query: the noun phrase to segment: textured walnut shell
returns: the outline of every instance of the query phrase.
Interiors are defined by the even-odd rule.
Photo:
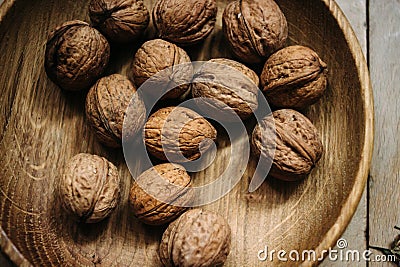
[[[120,180],[117,169],[111,162],[102,157],[84,153],[76,155],[70,159],[64,167],[64,171],[58,185],[59,198],[62,206],[75,220],[88,223],[95,223],[109,216],[118,204],[120,197]]]
[[[55,84],[66,90],[80,90],[88,88],[102,75],[109,61],[110,49],[107,39],[101,33],[84,22],[76,20],[67,22],[56,28],[50,35],[46,44],[45,61],[45,69],[48,76]]]
[[[142,0],[91,0],[89,6],[89,16],[93,26],[97,28],[110,40],[114,42],[121,42],[119,43],[131,42],[135,40],[143,34],[149,23],[150,18],[149,13]]]
[[[284,46],[288,35],[288,30],[286,18],[276,3],[272,0],[237,0],[228,4],[225,9],[223,16],[223,28],[224,34],[228,41],[234,54],[242,61],[248,63],[261,63],[271,54]]]
[[[211,146],[216,138],[217,133],[214,127],[204,118],[197,113],[187,108],[181,107],[167,107],[159,110],[150,116],[145,125],[145,144],[149,153],[162,160],[168,160],[172,162],[185,162],[195,160],[200,158],[201,154],[207,151]]]
[[[86,100],[86,116],[89,123],[95,132],[100,142],[110,147],[121,147],[122,133],[125,119],[124,137],[128,140],[132,139],[142,128],[146,120],[146,109],[141,97],[136,93],[136,89],[130,80],[125,76],[118,74],[115,74],[99,79],[88,92]],[[127,109],[130,104],[135,108],[129,108],[129,114],[127,114]]]
[[[186,212],[175,221],[170,224],[163,234],[159,249],[160,259],[164,266],[171,267],[179,267],[196,266],[207,267],[222,266],[226,260],[230,251],[231,239],[231,230],[226,220],[216,213],[199,209],[194,209]]]
[[[153,9],[152,13],[154,25],[160,38],[182,45],[189,45],[197,43],[206,38],[212,31],[215,24],[217,12],[217,5],[216,0],[158,0]]]
[[[292,181],[302,179],[309,174],[321,157],[323,150],[322,143],[317,130],[310,120],[300,113],[294,110],[287,109],[283,109],[273,112],[273,118],[269,116],[262,120],[255,128],[252,135],[252,149],[255,154],[269,159],[273,158],[273,161],[270,172],[271,176],[281,180]],[[271,145],[274,142],[276,142],[275,151]]]
[[[159,225],[167,223],[175,219],[185,211],[188,209],[184,207],[188,205],[192,199],[193,195],[190,190],[191,182],[191,178],[186,171],[183,166],[170,163],[157,165],[147,170],[134,180],[136,180],[130,191],[129,201],[135,216],[141,221],[150,225]],[[163,179],[171,184],[158,182],[160,178]]]
[[[192,87],[192,94],[196,102],[200,109],[205,113],[220,121],[227,121],[232,120],[232,114],[228,113],[234,111],[242,119],[248,118],[258,106],[258,99],[257,101],[259,80],[256,73],[241,63],[231,60],[222,58],[212,59],[205,63],[194,76]],[[223,104],[227,105],[231,109],[227,110]],[[195,99],[201,97],[206,99]]]
[[[278,107],[302,109],[316,102],[323,94],[327,85],[327,66],[313,50],[307,47],[295,45],[287,47],[276,52],[266,61],[261,77],[262,87],[269,102]]]
[[[150,78],[153,78],[147,82],[152,84],[149,84],[143,89],[146,93],[158,96],[163,95],[163,98],[167,98],[172,99],[177,98],[184,94],[189,88],[189,84],[193,75],[193,68],[191,64],[191,61],[185,50],[167,41],[156,39],[145,42],[138,50],[135,55],[132,65],[132,77],[138,87]],[[167,92],[166,93],[167,88],[175,88]],[[166,91],[165,95],[162,94]],[[184,65],[176,66],[180,64]]]

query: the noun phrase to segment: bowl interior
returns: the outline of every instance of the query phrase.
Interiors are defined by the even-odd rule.
[[[43,66],[45,45],[48,33],[56,26],[67,20],[80,19],[88,21],[87,12],[88,1],[58,0],[37,1],[16,0],[0,22],[0,91],[0,148],[0,164],[3,170],[0,175],[0,216],[1,226],[14,245],[29,262],[36,266],[82,265],[127,266],[160,266],[157,250],[164,227],[152,227],[141,224],[130,212],[127,202],[129,189],[133,180],[124,162],[122,151],[108,149],[99,144],[87,125],[84,115],[85,92],[75,93],[63,92],[47,78]],[[264,266],[257,256],[261,249],[307,250],[315,248],[322,242],[341,214],[344,205],[355,186],[363,186],[356,181],[363,158],[366,126],[366,107],[364,93],[357,70],[357,65],[344,33],[325,2],[318,0],[278,0],[279,4],[289,23],[289,44],[300,44],[312,47],[329,66],[329,86],[324,97],[305,112],[320,132],[325,150],[322,158],[309,177],[298,183],[284,183],[269,178],[255,193],[248,193],[248,184],[254,172],[256,160],[251,159],[243,177],[228,195],[204,208],[218,212],[227,218],[232,228],[232,249],[225,266]],[[95,225],[79,225],[70,221],[60,209],[54,198],[54,185],[59,176],[58,171],[65,161],[79,152],[95,153],[106,157],[118,166],[123,181],[122,192],[122,202],[111,218]],[[219,9],[217,24],[211,36],[201,44],[188,49],[192,60],[205,60],[217,57],[232,57],[221,32],[221,17],[226,1],[218,1]],[[213,164],[206,170],[193,175],[197,184],[209,182],[226,167],[230,157],[241,157],[240,153],[230,156],[230,144],[222,134],[218,140],[219,150]],[[107,72],[126,73],[138,45],[112,47],[112,64]],[[343,231],[350,214],[339,227],[339,232]],[[152,8],[154,0],[144,1],[148,9]],[[274,260],[276,266],[294,264]],[[154,34],[150,28],[147,33],[147,39]],[[139,161],[135,175],[139,174],[141,166]],[[249,130],[255,123],[248,121]]]

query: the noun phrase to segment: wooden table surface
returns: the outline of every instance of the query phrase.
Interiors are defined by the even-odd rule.
[[[373,87],[375,112],[375,137],[373,158],[367,185],[357,211],[343,236],[347,241],[348,245],[347,249],[363,251],[371,246],[389,247],[400,232],[394,229],[395,224],[400,227],[400,154],[398,137],[400,133],[400,92],[399,88],[400,78],[400,52],[398,48],[400,44],[400,1],[396,0],[336,0],[346,15],[359,39],[368,63]],[[332,266],[393,266],[393,264],[378,262],[334,262],[326,260],[320,265],[325,267]],[[370,249],[375,254],[380,254],[377,250]]]
[[[389,247],[400,232],[394,229],[395,224],[400,226],[400,156],[399,143],[397,138],[400,134],[400,72],[400,0],[336,0],[345,13],[358,37],[368,62],[373,86],[375,106],[375,139],[373,159],[367,186],[357,211],[342,238],[347,239],[348,250],[356,250],[363,251],[371,246]],[[362,260],[358,262],[343,262],[326,260],[320,265],[325,267],[332,266],[394,266],[390,263],[374,262],[367,263]],[[13,266],[6,257],[0,254],[0,266]],[[371,250],[376,255],[381,253],[375,250]]]

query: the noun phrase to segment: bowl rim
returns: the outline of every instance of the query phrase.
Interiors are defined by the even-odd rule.
[[[335,222],[327,232],[318,246],[314,249],[318,258],[326,250],[335,246],[337,241],[343,234],[355,213],[362,196],[367,182],[372,159],[374,143],[374,104],[372,86],[370,78],[368,66],[359,41],[349,21],[335,0],[320,0],[327,6],[330,12],[337,22],[343,33],[357,67],[358,76],[361,87],[361,94],[364,105],[364,143],[362,149],[361,158],[354,184],[346,201],[345,201]],[[323,261],[327,253],[324,253],[323,259],[319,261],[312,261],[308,260],[303,262],[300,266],[316,266]]]
[[[361,87],[361,93],[364,105],[364,143],[362,149],[361,158],[353,187],[342,207],[339,216],[331,227],[326,233],[322,240],[314,250],[319,259],[324,251],[335,246],[336,241],[340,238],[350,222],[357,208],[360,201],[367,181],[372,158],[374,139],[374,107],[372,85],[369,74],[368,66],[361,48],[360,44],[350,23],[337,3],[333,0],[314,0],[323,2],[328,8],[330,12],[337,22],[344,35],[356,65],[359,80]],[[18,266],[33,266],[24,256],[12,242],[0,225],[0,248],[3,253],[8,256],[11,261]],[[0,6],[0,23],[2,22],[17,0],[5,0]],[[314,261],[308,260],[303,262],[300,266],[316,266],[322,261]],[[326,254],[324,252],[324,259]]]

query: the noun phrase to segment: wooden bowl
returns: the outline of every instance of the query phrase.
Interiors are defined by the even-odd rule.
[[[88,127],[84,115],[85,92],[77,93],[63,92],[47,78],[43,66],[45,45],[48,33],[56,26],[67,20],[80,19],[88,21],[87,12],[88,1],[60,0],[5,0],[0,9],[0,104],[0,136],[1,140],[0,165],[2,169],[0,176],[0,193],[1,248],[17,265],[56,266],[93,266],[160,266],[157,250],[163,228],[146,226],[138,222],[131,214],[127,205],[128,193],[132,180],[120,150],[109,150],[99,144]],[[269,250],[315,250],[317,255],[334,245],[346,227],[355,211],[365,185],[371,158],[373,139],[373,108],[371,88],[367,67],[359,44],[346,18],[333,0],[278,0],[279,5],[289,21],[290,44],[296,43],[313,47],[329,67],[329,87],[323,99],[307,110],[306,114],[320,131],[325,149],[324,156],[309,177],[299,183],[286,183],[269,179],[254,193],[247,192],[249,180],[254,171],[255,162],[251,161],[240,183],[225,197],[204,208],[217,211],[228,219],[233,232],[232,249],[225,266],[266,266],[257,257],[258,252],[267,246]],[[117,165],[123,178],[122,203],[110,219],[95,225],[78,225],[67,219],[54,200],[54,187],[59,168],[65,161],[78,152],[89,152],[105,156]],[[221,32],[221,15],[226,2],[219,1],[219,15],[215,31],[205,42],[189,50],[192,60],[203,60],[220,56],[231,57]],[[217,158],[209,169],[195,175],[198,183],[207,182],[209,178],[223,169],[229,159],[229,146],[224,146],[226,140],[220,138]],[[126,73],[128,64],[139,44],[135,46],[113,47],[113,60],[109,72]],[[281,262],[274,258],[274,266],[284,265],[293,266],[301,263]],[[316,265],[318,261],[306,260],[304,266]],[[150,10],[154,4],[152,0],[145,2]],[[146,36],[153,34],[150,28]]]

